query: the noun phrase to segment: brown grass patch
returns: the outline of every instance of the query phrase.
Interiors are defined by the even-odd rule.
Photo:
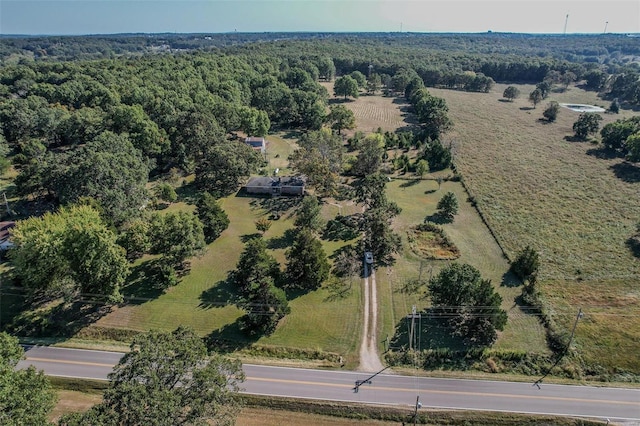
[[[545,298],[561,324],[570,330],[578,307],[582,306],[586,316],[592,315],[593,322],[581,321],[576,332],[576,348],[586,361],[612,369],[625,368],[640,372],[637,354],[640,350],[640,322],[629,316],[628,300],[630,287],[637,289],[640,284],[640,264],[626,244],[640,215],[640,183],[624,172],[624,161],[619,158],[602,158],[598,156],[598,144],[586,142],[569,142],[563,138],[573,134],[572,126],[580,114],[563,108],[560,112],[557,122],[548,124],[539,121],[548,100],[606,106],[593,92],[586,92],[574,87],[564,93],[552,93],[549,99],[533,110],[526,99],[533,86],[520,86],[521,98],[512,103],[499,101],[506,85],[496,85],[489,95],[430,89],[433,94],[446,99],[456,128],[444,138],[453,145],[455,162],[477,204],[510,257],[528,244],[541,253],[541,278]],[[619,115],[603,114],[602,125],[633,114],[627,110]]]
[[[422,224],[413,227],[406,231],[409,244],[414,253],[425,259],[446,260],[453,260],[460,257],[460,253],[457,247],[451,242],[442,229],[432,224]]]

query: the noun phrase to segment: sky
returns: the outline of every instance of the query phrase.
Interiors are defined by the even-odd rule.
[[[0,0],[0,34],[61,35],[174,32],[179,33],[271,32],[471,32],[565,33],[580,33],[640,33],[640,0]]]

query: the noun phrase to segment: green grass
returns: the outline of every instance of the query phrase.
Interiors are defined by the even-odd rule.
[[[423,180],[416,184],[407,185],[406,181],[394,180],[387,185],[388,196],[402,208],[402,213],[394,220],[394,228],[403,237],[404,251],[392,268],[379,269],[377,273],[381,311],[381,335],[383,339],[394,334],[402,319],[411,312],[412,306],[422,309],[429,306],[425,287],[409,293],[403,291],[408,281],[420,277],[425,280],[436,274],[443,266],[448,265],[450,261],[428,260],[421,260],[409,248],[406,237],[406,230],[415,224],[422,223],[426,217],[435,213],[437,202],[447,192],[452,191],[459,199],[460,209],[453,223],[443,225],[444,232],[459,249],[462,256],[456,262],[471,264],[479,270],[484,278],[491,279],[503,299],[502,307],[509,313],[509,320],[505,329],[500,335],[495,347],[499,349],[510,349],[546,353],[544,331],[537,317],[525,314],[513,301],[521,293],[512,276],[506,274],[510,267],[492,236],[473,207],[467,200],[467,196],[460,182],[444,182],[438,191],[438,184],[432,180]],[[426,334],[422,340],[429,339]]]
[[[547,101],[532,110],[526,99],[533,86],[520,86],[521,98],[512,103],[499,101],[506,85],[496,85],[489,95],[430,89],[433,94],[446,99],[456,129],[444,138],[453,144],[456,164],[471,192],[502,245],[511,257],[524,246],[530,245],[541,253],[540,279],[545,299],[563,327],[570,330],[578,307],[597,320],[580,322],[576,333],[577,351],[583,359],[612,370],[618,367],[640,372],[637,355],[640,351],[640,322],[628,306],[638,306],[640,295],[636,290],[640,284],[640,264],[624,244],[640,217],[639,182],[627,173],[621,158],[603,159],[596,156],[598,145],[587,142],[569,142],[563,138],[573,135],[572,126],[580,114],[561,107],[556,123],[544,124],[539,121]],[[564,93],[552,93],[549,100],[608,106],[594,94],[574,87]],[[604,124],[632,114],[626,110],[619,115],[602,114]],[[627,300],[624,305],[609,302],[621,299]],[[611,299],[601,299],[605,293]]]

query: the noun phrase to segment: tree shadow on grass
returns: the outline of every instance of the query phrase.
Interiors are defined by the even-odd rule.
[[[249,347],[262,337],[261,333],[249,336],[242,329],[242,317],[240,317],[234,322],[226,325],[217,330],[215,330],[207,336],[205,338],[205,343],[210,352],[215,352],[225,354],[230,353]]]
[[[281,216],[286,212],[298,206],[301,202],[303,197],[299,196],[292,196],[272,197],[264,197],[256,198],[250,203],[252,207],[260,208],[266,210],[271,216],[279,218]]]
[[[111,312],[111,306],[103,304],[103,301],[93,299],[85,298],[83,299],[68,303],[62,302],[45,312],[41,311],[24,311],[19,315],[14,318],[13,323],[6,327],[6,330],[14,334],[26,337],[39,338],[59,338],[64,339],[72,337],[82,329],[94,323],[99,319]]]
[[[241,241],[246,244],[249,241],[256,238],[261,238],[262,236],[263,235],[257,232],[256,233],[246,234],[240,236]]]
[[[151,260],[142,263],[132,268],[129,276],[127,285],[123,287],[121,292],[126,302],[133,305],[139,305],[159,297],[165,290],[159,285],[154,276],[150,274],[150,270],[156,260]]]
[[[563,138],[563,139],[568,142],[580,143],[587,142],[588,142],[588,139],[581,138],[574,135],[568,135]]]
[[[586,150],[586,154],[600,159],[609,160],[614,159],[620,157],[620,154],[614,150],[603,147],[593,148]]]
[[[636,183],[640,182],[640,167],[629,162],[625,162],[627,161],[610,166],[610,168],[614,173],[616,177],[628,183]]]
[[[414,186],[420,183],[422,181],[419,179],[409,179],[398,185],[402,188],[406,188]]]
[[[179,187],[175,189],[179,201],[182,201],[188,204],[195,204],[200,196],[200,193],[193,182],[188,184],[184,184]]]
[[[283,249],[289,247],[293,244],[296,234],[296,229],[287,229],[282,236],[276,237],[271,238],[266,241],[266,245],[268,249]]]
[[[200,294],[199,299],[200,300],[199,307],[205,309],[209,309],[219,307],[223,307],[230,304],[236,304],[238,297],[232,283],[228,280],[221,280]]]
[[[522,285],[522,281],[510,270],[509,270],[503,274],[500,286],[507,287],[517,287],[521,285]]]
[[[451,223],[453,222],[453,220],[437,212],[436,213],[426,216],[424,220],[424,223],[431,222],[439,225]]]
[[[160,262],[159,258],[153,260],[149,260],[133,267],[127,281],[127,285],[123,287],[121,293],[127,303],[131,305],[141,305],[151,300],[157,299],[164,291],[164,287],[158,282],[156,277],[150,272],[155,262]]]
[[[526,107],[520,107],[519,109],[522,111],[531,111],[536,109],[536,108],[528,106]]]
[[[432,309],[427,309],[419,313],[420,317],[413,320],[414,334],[419,332],[411,345],[412,349],[446,349],[454,351],[466,350],[467,348],[462,338],[453,335],[453,329],[448,323],[447,319],[440,317],[436,311]],[[390,342],[390,349],[397,351],[409,349],[411,327],[412,321],[411,317],[404,317],[397,323],[394,335]]]
[[[640,258],[640,234],[638,234],[631,237],[626,240],[626,245],[634,256],[637,258]]]

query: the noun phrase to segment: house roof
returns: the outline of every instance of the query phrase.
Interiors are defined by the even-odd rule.
[[[285,176],[281,177],[252,177],[244,187],[267,187],[290,186],[304,186],[304,181],[301,177],[293,176]]]

